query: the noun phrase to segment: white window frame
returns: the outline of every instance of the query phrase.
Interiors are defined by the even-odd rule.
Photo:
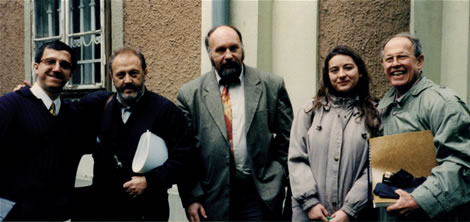
[[[70,27],[70,0],[60,0],[59,17],[59,35],[54,37],[36,38],[35,7],[35,0],[31,0],[32,15],[31,18],[32,36],[31,43],[33,47],[36,47],[35,42],[47,40],[60,40],[72,47],[74,43],[70,42],[71,38],[91,34],[99,34],[100,47],[101,57],[100,59],[88,60],[82,60],[77,58],[78,65],[91,62],[100,62],[100,76],[101,81],[93,84],[78,84],[72,85],[70,80],[63,89],[67,90],[79,90],[100,89],[105,88],[106,74],[105,76],[106,66],[106,44],[107,44],[105,35],[106,31],[105,20],[106,15],[105,12],[105,0],[94,0],[100,2],[100,25],[101,29],[93,31],[74,33],[69,33]],[[83,68],[79,74],[78,69],[73,75],[81,75],[83,80]],[[34,64],[34,50],[32,50],[32,64]],[[98,40],[94,38],[87,44],[92,44],[92,41],[98,41]],[[95,13],[91,13],[93,17]],[[83,42],[78,44],[84,44]]]

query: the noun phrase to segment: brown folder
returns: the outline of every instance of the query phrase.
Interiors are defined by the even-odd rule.
[[[402,169],[403,169],[410,173],[415,177],[426,177],[431,175],[431,169],[437,165],[432,132],[428,130],[429,131],[420,131],[373,138],[369,140],[370,163],[372,183],[372,191],[374,190],[377,183],[382,182],[384,172],[387,171],[394,173]],[[398,199],[382,198],[372,193],[374,207],[382,207],[390,205],[396,202]]]

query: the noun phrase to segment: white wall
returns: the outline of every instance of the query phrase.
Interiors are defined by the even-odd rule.
[[[204,41],[206,36],[208,32],[212,27],[212,1],[210,0],[202,0],[202,9],[201,16],[202,14],[201,23],[201,75],[205,73],[210,71],[212,67],[208,54],[206,50]]]
[[[301,106],[307,100],[314,97],[316,91],[317,81],[318,27],[318,0],[300,1],[275,0],[273,6],[273,33],[272,56],[273,72],[281,75],[285,78],[286,85],[295,113]]]
[[[259,13],[258,15],[259,6],[258,8],[259,3],[258,0],[246,1],[248,0],[231,0],[230,3],[230,21],[232,25],[239,29],[242,35],[243,39],[244,48],[245,56],[244,63],[249,66],[257,67],[258,43],[258,21]]]
[[[288,0],[259,1],[233,0],[231,3],[231,23],[241,30],[245,47],[245,64],[256,67],[264,71],[270,71],[284,77],[287,89],[294,108],[294,112],[308,99],[313,97],[316,91],[317,75],[317,64],[318,20],[317,16],[318,0],[306,0],[302,1]],[[272,61],[265,61],[268,57]],[[262,13],[272,13],[268,15]],[[267,25],[272,25],[269,27],[264,27]]]
[[[470,23],[470,4],[468,0],[454,0],[450,1],[432,0],[413,0],[411,10],[411,32],[415,34],[421,40],[423,48],[425,60],[423,69],[426,76],[427,76],[437,83],[448,87],[454,90],[468,104],[470,101],[470,76],[469,72],[470,62],[470,44],[470,35],[469,31]]]
[[[469,72],[468,68],[469,54],[469,22],[470,18],[469,11],[469,1],[459,0],[461,1],[443,1],[443,9],[442,44],[442,51],[441,58],[442,62],[441,73],[441,83],[455,90],[456,92],[463,100],[468,102],[468,86]]]

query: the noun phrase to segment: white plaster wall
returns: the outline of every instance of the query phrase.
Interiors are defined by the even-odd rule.
[[[242,35],[244,47],[245,55],[244,63],[249,66],[257,67],[257,55],[258,41],[257,43],[258,35],[258,0],[231,0],[230,3],[230,20],[232,25],[239,29]]]
[[[468,84],[469,72],[468,68],[469,54],[469,23],[470,19],[469,8],[469,1],[459,0],[453,1],[443,1],[443,12],[442,43],[442,51],[441,58],[442,62],[441,73],[441,78],[442,84],[453,89],[464,101],[468,101]]]
[[[423,71],[425,76],[437,83],[441,83],[441,67],[442,33],[442,21],[443,5],[442,1],[431,1],[415,0],[411,2],[410,31],[412,33],[421,40],[421,44],[424,50],[424,58],[425,56]]]
[[[33,73],[32,68],[33,61],[32,54],[31,49],[32,51],[32,45],[31,41],[32,31],[31,25],[32,15],[31,16],[33,6],[32,2],[28,1],[24,1],[24,61],[25,71],[24,80],[26,80],[30,82],[34,82],[32,80]]]
[[[273,72],[281,75],[284,77],[286,85],[291,101],[293,105],[294,113],[296,113],[303,103],[314,96],[316,91],[317,77],[317,69],[318,17],[317,13],[318,9],[318,0],[312,0],[297,1],[293,0],[275,0],[273,4],[273,39],[272,56]]]
[[[205,38],[208,32],[212,27],[212,1],[210,0],[202,0],[202,5],[201,9],[202,11],[201,16],[202,14],[201,29],[201,75],[205,73],[210,71],[212,67],[205,45]]]
[[[111,23],[112,46],[111,48],[113,52],[123,47],[124,46],[124,42],[123,21],[123,13],[124,15],[123,6],[123,0],[112,0],[111,3],[111,18],[112,16]]]
[[[271,2],[272,6],[272,16],[261,16],[259,8],[260,1],[256,0],[233,0],[231,3],[231,21],[233,25],[240,29],[243,37],[245,52],[245,64],[256,67],[258,63],[257,59],[265,52],[259,51],[262,39],[258,38],[259,32],[271,29],[264,27],[259,27],[260,24],[270,24],[270,22],[263,22],[259,20],[260,18],[267,19],[271,19],[272,41],[272,55],[263,55],[272,57],[270,69],[262,71],[271,71],[284,77],[287,89],[294,108],[294,112],[308,99],[313,97],[316,91],[317,75],[317,40],[318,20],[317,16],[318,0],[306,0],[302,1],[290,0],[275,0]]]
[[[410,29],[417,37],[421,39],[425,58],[424,66],[423,70],[426,75],[438,84],[446,86],[452,89],[468,104],[470,101],[470,69],[470,43],[470,4],[468,0],[463,0],[441,1],[435,0],[431,1],[427,0],[412,0]]]

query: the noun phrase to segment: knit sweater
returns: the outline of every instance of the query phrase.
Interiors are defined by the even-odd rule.
[[[61,110],[57,116],[52,116],[41,100],[35,97],[28,86],[19,91],[6,94],[0,98],[0,140],[3,144],[0,148],[0,197],[12,200],[17,203],[12,211],[15,220],[65,220],[69,218],[69,203],[70,193],[74,187],[75,175],[79,161],[84,151],[83,147],[85,140],[76,136],[83,132],[80,118],[77,111],[69,102],[62,100]]]

